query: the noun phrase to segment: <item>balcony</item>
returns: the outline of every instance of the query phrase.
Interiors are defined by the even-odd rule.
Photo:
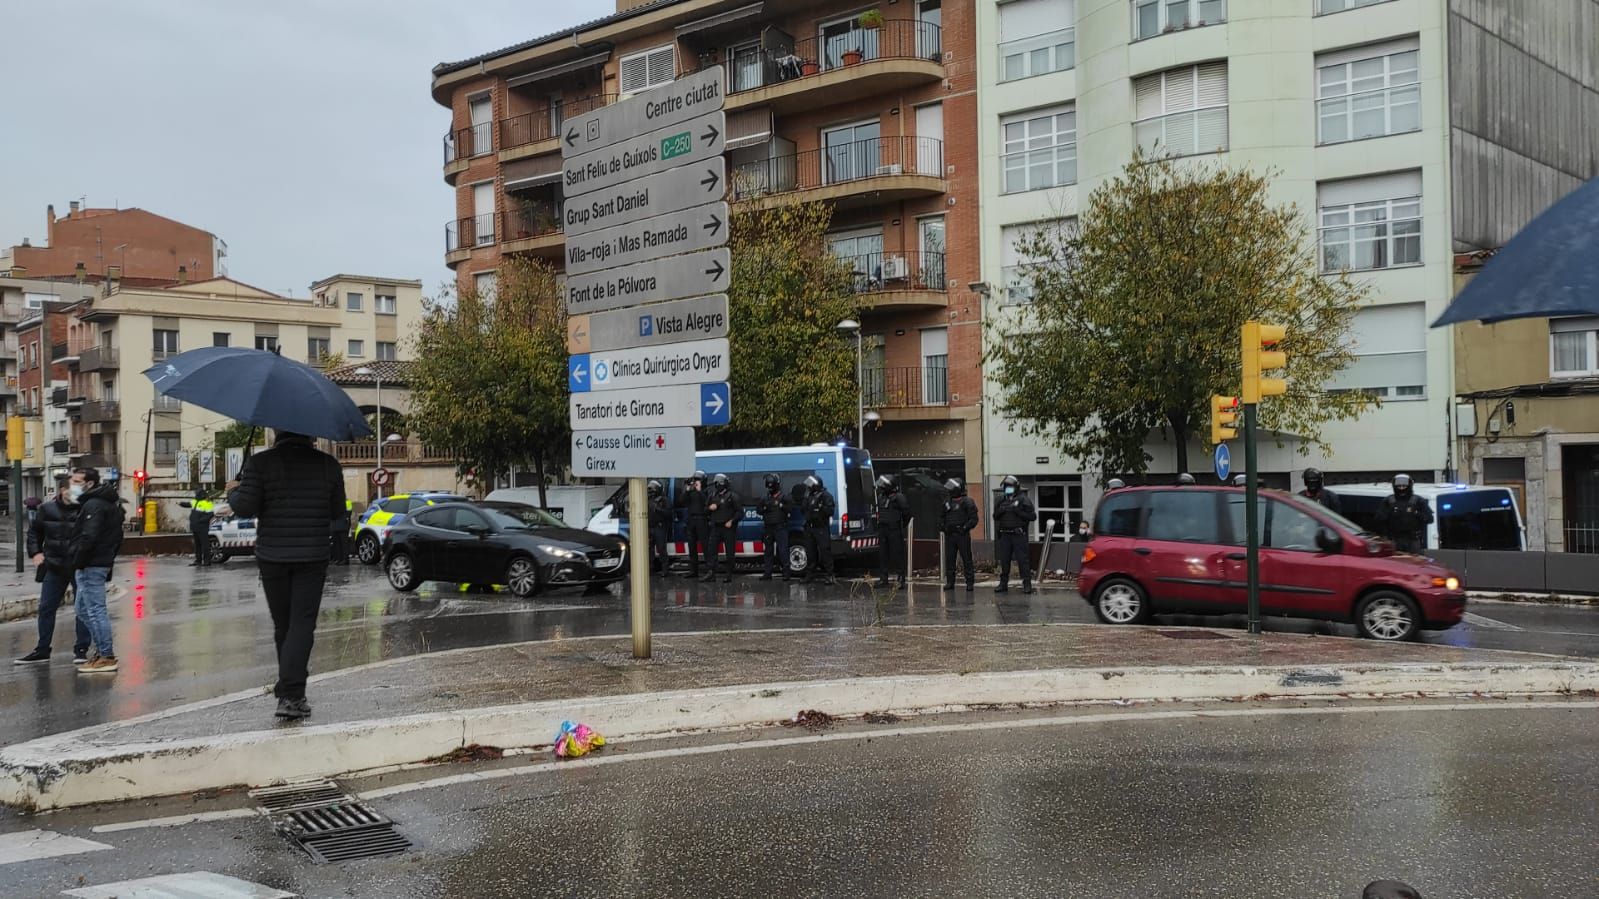
[[[65,438],[61,438],[51,442],[51,451],[53,455],[67,455],[69,452],[69,439]]]
[[[841,257],[855,272],[854,289],[872,309],[888,311],[902,309],[948,308],[945,254],[937,250],[903,253],[870,253]]]
[[[76,459],[76,465],[83,467],[90,467],[100,469],[117,468],[116,460],[111,456],[103,453],[95,453],[79,454],[75,452],[70,454]]]
[[[881,137],[829,145],[824,148],[738,164],[731,175],[734,201],[764,206],[803,201],[830,201],[842,207],[941,195],[946,192],[942,140],[926,137]]]
[[[763,34],[758,45],[730,52],[728,63],[728,98],[725,106],[730,110],[767,106],[780,115],[902,91],[920,85],[939,82],[945,78],[941,29],[936,23],[908,20],[887,20],[878,28],[855,27],[797,41],[771,29],[776,41]]]
[[[469,258],[472,248],[492,245],[496,242],[495,227],[495,215],[491,213],[472,217],[463,218],[446,225],[446,264],[455,265]]]
[[[555,259],[561,258],[564,251],[564,235],[559,204],[554,202],[526,201],[503,214],[502,245],[503,252],[519,252]]]
[[[116,370],[119,366],[119,358],[117,350],[113,347],[105,346],[91,346],[83,350],[79,357],[78,368],[80,372],[91,372],[105,370]]]
[[[388,465],[452,463],[455,457],[447,450],[413,441],[386,444],[383,449],[383,464]],[[358,466],[375,467],[378,459],[378,449],[375,442],[334,443],[334,455],[342,463],[352,463]]]
[[[885,418],[945,417],[949,404],[948,371],[947,364],[911,367],[893,367],[866,369],[863,373],[863,399],[866,407],[885,411]],[[908,410],[911,414],[892,415],[887,413],[893,410]]]
[[[66,406],[68,402],[68,389],[65,387],[52,388],[50,395],[50,405],[58,408]]]
[[[517,115],[500,120],[500,161],[504,162],[551,153],[559,152],[561,127],[566,120],[615,103],[619,95],[613,94],[598,94],[585,97],[562,100],[551,100],[547,109]]]
[[[15,414],[20,417],[40,417],[42,414],[42,410],[25,404],[18,404]]]
[[[159,413],[180,413],[182,409],[182,402],[173,397],[158,394],[154,398],[152,405],[152,411]]]
[[[87,423],[110,422],[116,422],[120,420],[120,404],[115,401],[96,401],[84,404],[80,412],[80,420]]]
[[[493,152],[493,128],[491,123],[484,122],[446,133],[443,142],[445,177],[446,181],[453,185],[455,176],[467,168],[472,158],[488,155]]]

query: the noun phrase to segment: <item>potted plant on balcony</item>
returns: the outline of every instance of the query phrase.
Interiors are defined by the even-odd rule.
[[[885,20],[882,14],[878,9],[874,8],[861,13],[857,20],[857,24],[861,29],[874,30],[883,27]]]
[[[858,64],[862,61],[863,57],[862,51],[858,49],[848,49],[842,52],[842,61],[845,66],[853,66]]]
[[[806,59],[801,61],[801,72],[802,76],[812,76],[818,74],[820,70],[819,64],[813,60]]]

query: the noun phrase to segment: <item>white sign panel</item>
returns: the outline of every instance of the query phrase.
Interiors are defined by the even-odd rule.
[[[231,447],[226,449],[226,462],[227,480],[232,481],[237,480],[244,461],[244,447]]]
[[[569,276],[622,267],[667,256],[721,246],[726,243],[729,220],[728,203],[714,202],[690,209],[596,231],[578,237],[568,236],[565,247],[566,267]]]
[[[190,454],[186,451],[179,451],[175,457],[175,477],[178,482],[183,483],[188,483],[191,479],[191,475]]]
[[[730,250],[721,248],[665,258],[621,269],[610,269],[585,275],[566,277],[564,284],[568,313],[575,315],[725,291],[730,277]]]
[[[717,65],[683,77],[616,104],[566,120],[562,133],[562,156],[571,156],[610,145],[634,135],[680,123],[702,114],[723,109],[724,99],[724,69]]]
[[[691,427],[728,424],[731,413],[731,395],[727,382],[705,384],[689,384],[642,388],[625,392],[608,391],[572,393],[569,398],[570,424],[574,431],[603,429]]]
[[[658,174],[626,182],[609,189],[595,191],[563,205],[564,232],[567,240],[598,230],[687,209],[722,199],[727,190],[725,157],[718,157],[701,163],[669,170]]]
[[[724,338],[604,351],[569,357],[571,379],[570,388],[574,391],[622,390],[670,384],[697,383],[728,380],[730,370],[729,340]]]
[[[729,305],[726,293],[569,317],[569,352],[575,355],[633,347],[660,345],[727,337],[729,322]]]
[[[725,148],[726,114],[719,111],[699,116],[689,121],[648,132],[590,152],[564,159],[562,177],[565,200],[569,204],[582,195],[673,168],[704,161],[720,156]]]
[[[215,476],[215,459],[214,452],[210,450],[202,450],[199,454],[200,481],[206,483],[214,483],[216,479]]]
[[[621,430],[577,431],[573,434],[572,468],[575,474],[588,477],[680,477],[690,475],[695,469],[695,431],[689,427],[657,428],[638,428]]]

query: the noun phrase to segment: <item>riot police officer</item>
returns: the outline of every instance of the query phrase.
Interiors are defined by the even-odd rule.
[[[667,543],[668,544],[672,521],[672,513],[667,503],[664,487],[659,480],[651,480],[648,484],[648,517],[650,552],[656,573],[664,577],[669,573],[670,562]]]
[[[808,583],[819,573],[829,585],[836,583],[831,542],[831,521],[836,511],[836,504],[832,495],[814,474],[805,479],[806,494],[802,504],[805,540],[812,562],[803,579]]]
[[[1393,542],[1397,550],[1402,552],[1419,553],[1426,549],[1426,530],[1434,520],[1433,512],[1426,500],[1415,495],[1411,476],[1402,473],[1393,478],[1393,494],[1384,499],[1376,514],[1375,521],[1378,531]]]
[[[710,581],[715,579],[718,565],[717,559],[725,546],[725,569],[723,573],[723,581],[730,584],[733,575],[738,534],[737,527],[743,516],[742,501],[732,489],[729,477],[724,473],[718,473],[713,478],[707,508],[712,535],[710,544],[709,561],[710,570],[705,579]]]
[[[892,571],[899,587],[906,586],[906,526],[912,516],[912,510],[909,500],[899,490],[895,481],[887,475],[877,477],[876,486],[878,491],[877,510],[880,541],[879,548],[879,574],[878,587],[887,587],[890,581]]]
[[[1000,581],[995,593],[1007,593],[1012,560],[1018,564],[1023,586],[1023,593],[1032,594],[1031,580],[1030,549],[1027,533],[1029,524],[1036,519],[1036,509],[1021,489],[1019,480],[1014,476],[1006,476],[1001,483],[1001,495],[994,505],[993,518],[996,530],[996,547],[1000,570]]]
[[[963,567],[967,592],[974,592],[975,574],[972,555],[971,531],[978,525],[978,511],[975,502],[967,495],[961,481],[951,478],[944,483],[949,495],[943,506],[941,526],[944,534],[945,554],[944,590],[952,591],[955,586],[957,557]]]
[[[772,581],[774,565],[781,568],[782,580],[791,580],[788,558],[789,550],[789,534],[794,506],[793,500],[783,492],[780,478],[775,474],[768,473],[763,482],[767,492],[757,503],[757,510],[761,517],[763,525],[763,552],[764,572],[759,580]]]
[[[1305,470],[1303,474],[1305,489],[1298,492],[1299,496],[1320,504],[1329,510],[1336,513],[1340,511],[1340,505],[1336,495],[1324,488],[1324,476],[1318,469],[1311,467]]]
[[[686,537],[690,568],[689,577],[696,578],[700,576],[700,565],[702,553],[708,558],[713,551],[707,506],[706,488],[706,474],[702,471],[696,471],[685,484],[685,488],[676,505],[686,510]]]

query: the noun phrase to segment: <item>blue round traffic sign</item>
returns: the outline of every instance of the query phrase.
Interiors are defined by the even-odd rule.
[[[1216,476],[1222,481],[1226,481],[1230,474],[1230,451],[1225,443],[1216,445],[1214,453],[1214,468]]]

